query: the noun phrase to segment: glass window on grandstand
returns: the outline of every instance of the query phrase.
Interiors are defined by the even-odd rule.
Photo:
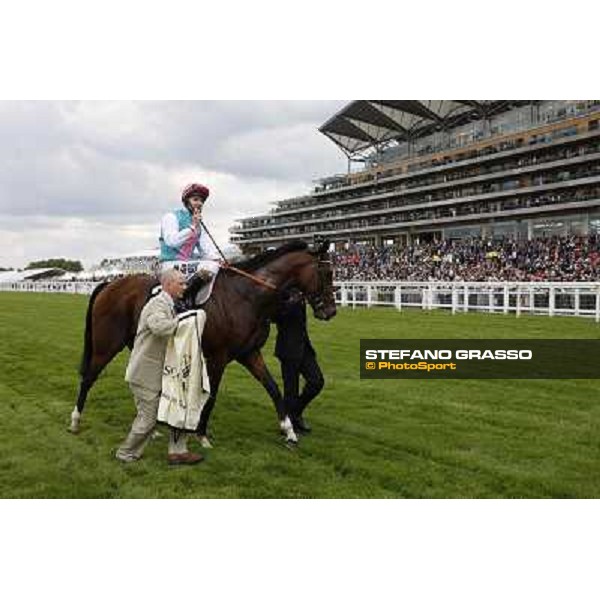
[[[449,228],[444,231],[444,239],[463,239],[471,237],[481,237],[482,230],[480,226],[465,226],[467,227],[453,228]]]
[[[517,223],[513,221],[508,223],[499,223],[491,225],[491,237],[494,239],[500,239],[517,238]]]
[[[541,219],[532,222],[532,233],[534,238],[543,237],[575,235],[587,235],[588,229],[588,223],[585,215],[578,215],[570,217],[561,217]]]
[[[600,235],[600,213],[594,213],[589,216],[589,234]]]
[[[492,224],[490,228],[490,236],[496,240],[505,239],[528,240],[528,223],[525,221],[509,221],[511,222],[498,223]]]
[[[517,239],[522,240],[529,240],[529,221],[518,221],[515,226],[516,230],[516,235]]]

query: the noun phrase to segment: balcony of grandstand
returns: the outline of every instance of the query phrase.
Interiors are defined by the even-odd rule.
[[[329,237],[339,250],[358,242],[379,246],[386,242],[401,245],[466,237],[497,238],[508,235],[523,241],[551,235],[586,235],[597,232],[600,217],[600,101],[374,101],[352,101],[319,129],[348,156],[348,174],[325,177],[308,195],[281,201],[271,213],[241,220],[231,231],[231,237],[247,254],[296,239],[310,240],[316,235]],[[363,165],[358,171],[352,169],[355,164]]]

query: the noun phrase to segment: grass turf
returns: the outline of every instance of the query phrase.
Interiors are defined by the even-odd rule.
[[[267,394],[238,364],[228,367],[210,424],[215,448],[204,452],[207,460],[199,466],[170,468],[166,464],[166,436],[151,442],[141,462],[123,465],[114,460],[114,451],[130,427],[135,412],[131,395],[123,379],[128,352],[123,352],[109,367],[90,393],[79,437],[67,433],[67,426],[77,393],[77,368],[81,350],[87,297],[64,295],[4,292],[0,296],[0,497],[105,498],[215,498],[276,497],[359,498],[550,497],[600,497],[600,409],[598,380],[466,380],[444,381],[404,380],[359,380],[359,338],[599,338],[600,327],[591,320],[580,319],[411,311],[398,312],[392,309],[342,309],[331,323],[310,322],[310,330],[326,379],[326,387],[308,411],[307,418],[315,429],[294,452],[285,448],[279,437],[275,413]],[[272,371],[280,379],[270,340],[264,351]]]

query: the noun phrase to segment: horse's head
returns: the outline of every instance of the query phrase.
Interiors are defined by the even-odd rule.
[[[332,264],[328,254],[328,242],[324,240],[315,250],[307,252],[311,259],[305,263],[298,273],[298,285],[305,295],[313,310],[314,315],[317,319],[328,320],[336,315],[336,308],[333,284],[333,273]]]
[[[255,285],[260,283],[260,278],[269,283],[268,287],[277,290],[280,295],[283,291],[298,288],[307,299],[312,308],[315,317],[322,320],[327,320],[336,315],[335,299],[333,289],[333,274],[331,262],[328,255],[328,242],[322,242],[315,250],[310,250],[304,241],[295,241],[274,250],[266,252],[234,265],[238,273],[242,271],[259,276],[259,280],[255,281]]]

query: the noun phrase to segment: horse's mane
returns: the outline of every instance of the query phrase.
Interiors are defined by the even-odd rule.
[[[248,271],[253,271],[282,256],[293,251],[301,251],[308,250],[308,246],[306,242],[300,241],[293,241],[273,250],[267,250],[267,251],[245,260],[234,263],[233,264],[236,268]]]
[[[269,250],[245,260],[239,261],[231,264],[235,267],[246,272],[253,271],[284,255],[294,251],[306,251],[309,249],[307,243],[302,241],[294,241],[281,246],[273,250]],[[189,300],[195,298],[199,290],[205,283],[199,278],[192,278],[185,292],[185,298]]]

